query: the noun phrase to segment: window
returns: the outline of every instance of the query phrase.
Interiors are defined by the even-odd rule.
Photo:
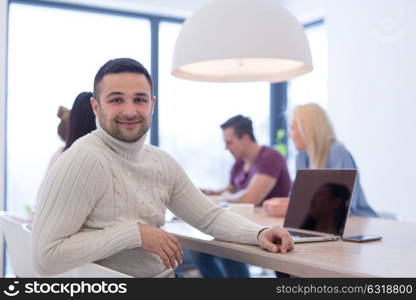
[[[288,85],[288,118],[290,121],[292,112],[295,106],[313,102],[318,104],[327,110],[328,104],[328,90],[327,86],[328,60],[328,51],[326,29],[325,25],[320,23],[319,25],[306,26],[306,34],[310,44],[313,63],[314,68],[313,71],[305,75],[290,81]],[[290,173],[293,179],[295,175],[295,160],[296,150],[290,138],[288,144],[289,150],[288,165]]]
[[[10,4],[9,27],[8,88],[7,153],[7,208],[12,214],[26,217],[25,206],[34,206],[39,186],[45,174],[49,159],[62,144],[57,134],[57,127],[59,120],[56,116],[58,105],[64,105],[70,109],[75,98],[80,92],[92,90],[94,76],[100,66],[110,58],[121,57],[131,57],[141,61],[148,69],[150,65],[150,22],[144,19],[107,14],[14,3]]]
[[[159,42],[159,127],[160,147],[175,157],[198,187],[211,188],[223,188],[229,182],[229,171],[234,160],[230,154],[225,150],[220,125],[229,118],[238,114],[246,115],[252,119],[257,140],[259,144],[268,144],[269,138],[269,113],[270,85],[266,83],[212,83],[187,81],[173,77],[170,73],[171,61],[175,42],[180,30],[180,25],[166,22],[160,23]]]
[[[306,27],[306,32],[310,45],[313,63],[313,71],[305,75],[290,81],[288,89],[288,107],[290,112],[296,105],[305,104],[311,102],[319,103],[326,110],[328,102],[327,96],[328,92],[327,83],[328,59],[328,51],[326,29],[325,25],[315,25],[310,27]]]

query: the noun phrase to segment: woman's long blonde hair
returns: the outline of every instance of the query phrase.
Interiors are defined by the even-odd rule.
[[[336,141],[336,137],[330,121],[325,111],[317,104],[313,103],[302,105],[295,107],[293,114],[293,121],[297,123],[300,132],[305,142],[306,148],[310,161],[310,168],[324,168],[332,144]]]

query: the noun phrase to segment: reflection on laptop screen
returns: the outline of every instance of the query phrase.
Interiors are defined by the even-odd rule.
[[[302,170],[298,170],[293,186],[288,209],[283,227],[303,229],[337,235],[342,235],[347,217],[352,193],[354,186],[357,171],[350,169],[306,169]]]

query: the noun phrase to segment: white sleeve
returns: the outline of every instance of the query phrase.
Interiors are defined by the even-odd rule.
[[[64,152],[54,165],[45,180],[41,190],[33,228],[33,253],[35,270],[41,275],[47,276],[64,272],[81,265],[105,258],[120,251],[141,246],[141,241],[137,223],[133,221],[122,222],[114,226],[102,229],[83,228],[84,223],[93,209],[95,204],[102,196],[108,183],[105,182],[105,171],[97,158],[83,149],[75,148]]]
[[[173,180],[170,200],[168,206],[171,211],[180,218],[203,232],[211,235],[220,240],[249,244],[258,244],[257,239],[257,234],[265,226],[261,226],[241,216],[234,213],[230,213],[224,209],[219,207],[196,188],[180,166],[170,157],[166,162],[170,165],[167,169],[171,172]]]

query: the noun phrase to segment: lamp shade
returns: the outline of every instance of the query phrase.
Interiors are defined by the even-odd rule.
[[[184,22],[175,45],[172,64],[172,75],[185,79],[202,81],[223,82],[240,82],[257,81],[280,82],[308,72],[312,70],[312,61],[308,42],[303,27],[290,12],[272,0],[215,0],[198,10]]]

